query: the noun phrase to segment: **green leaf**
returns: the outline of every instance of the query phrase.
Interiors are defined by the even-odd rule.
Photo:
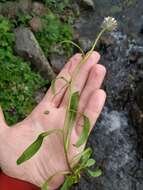
[[[91,125],[90,127],[90,122],[87,116],[83,115],[84,119],[83,130],[81,135],[75,146],[78,148],[82,145],[85,144],[88,138],[90,129]]]
[[[101,169],[97,169],[96,171],[87,170],[88,174],[92,177],[98,177],[102,175],[102,170]]]
[[[66,143],[66,149],[68,149],[69,144],[70,140],[70,136],[73,128],[74,123],[76,119],[78,107],[79,99],[79,92],[74,92],[71,96],[69,109],[68,112],[68,118],[67,116],[68,120],[66,121],[68,121],[65,129]]]
[[[84,153],[85,155],[89,152],[91,152],[92,154],[92,152],[91,148],[88,148],[86,149],[74,156],[71,162],[73,167],[75,164],[76,163],[80,160],[80,164],[83,158]]]
[[[85,165],[85,167],[89,167],[93,166],[96,162],[94,159],[89,159]]]
[[[62,190],[69,190],[69,189],[72,185],[76,183],[76,181],[75,177],[71,176],[67,176],[65,181],[61,188],[59,189]]]
[[[92,153],[92,149],[91,148],[87,148],[84,152],[81,158],[81,165],[85,165],[89,159]]]
[[[43,142],[44,138],[48,136],[49,135],[54,132],[54,130],[50,130],[52,131],[46,132],[41,133],[35,141],[27,148],[19,158],[17,161],[17,165],[19,165],[28,160],[36,154],[40,148]]]
[[[70,105],[69,112],[69,122],[72,123],[75,121],[77,113],[79,100],[79,92],[74,92],[71,97]]]
[[[69,82],[66,78],[62,77],[59,77],[55,78],[53,81],[52,79],[51,86],[51,90],[54,96],[56,93],[55,84],[57,80],[64,80],[68,85],[69,83]]]
[[[49,187],[47,181],[46,181],[42,187],[41,190],[49,190]]]

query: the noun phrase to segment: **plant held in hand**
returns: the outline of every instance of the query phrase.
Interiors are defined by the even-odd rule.
[[[91,158],[92,151],[91,148],[84,149],[86,143],[88,139],[89,134],[91,130],[91,126],[89,118],[87,117],[85,113],[77,113],[79,102],[79,92],[74,90],[74,85],[75,79],[83,65],[86,64],[87,60],[91,55],[94,50],[97,43],[104,32],[116,30],[117,26],[117,22],[113,17],[108,17],[104,19],[104,20],[101,26],[101,30],[94,43],[91,49],[85,54],[79,46],[73,42],[69,41],[65,41],[61,43],[70,43],[78,47],[82,54],[82,59],[76,67],[74,71],[69,80],[63,77],[57,78],[51,82],[51,86],[53,93],[53,97],[58,96],[59,92],[56,91],[55,85],[57,80],[62,80],[66,83],[61,89],[67,86],[68,90],[68,101],[64,123],[63,129],[56,129],[50,130],[46,132],[41,133],[38,137],[24,152],[17,161],[18,165],[28,160],[34,156],[40,148],[45,138],[54,133],[58,133],[61,137],[63,141],[64,152],[68,168],[68,171],[60,171],[49,177],[42,187],[42,190],[48,190],[48,184],[55,176],[60,175],[65,175],[65,181],[60,190],[68,190],[72,185],[76,183],[80,180],[81,172],[86,171],[89,175],[93,177],[99,177],[102,173],[98,167],[95,171],[91,171],[89,168],[95,164],[95,160]],[[79,153],[75,155],[72,159],[69,159],[68,152],[69,154],[69,149],[71,142],[71,137],[75,122],[77,117],[82,118],[83,124],[82,131],[80,137],[76,143],[72,145],[77,149]],[[49,114],[50,110],[43,113],[44,114]]]

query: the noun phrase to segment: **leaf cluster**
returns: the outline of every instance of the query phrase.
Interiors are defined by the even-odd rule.
[[[60,14],[63,10],[64,12],[64,9],[68,6],[71,1],[72,0],[43,0],[43,3],[47,6],[52,10],[55,12],[59,12],[58,13],[60,12]]]
[[[42,31],[35,33],[35,35],[46,56],[48,57],[50,54],[51,53],[55,52],[61,54],[64,50],[64,53],[68,55],[68,56],[71,55],[72,51],[73,48],[68,44],[64,44],[64,45],[59,47],[58,43],[67,39],[70,40],[72,40],[73,36],[72,28],[69,24],[65,23],[62,22],[57,15],[56,15],[51,12],[48,12],[50,13],[43,17],[42,16],[43,29]],[[62,48],[62,51],[61,50]]]
[[[30,68],[29,64],[21,59],[20,57],[16,56],[15,55],[12,48],[13,47],[14,39],[13,26],[8,19],[4,18],[5,17],[0,16],[0,103],[4,111],[5,116],[7,121],[9,125],[11,125],[17,122],[22,119],[29,114],[35,105],[36,103],[33,96],[36,91],[40,88],[45,85],[45,81],[41,78],[39,74],[35,74]]]

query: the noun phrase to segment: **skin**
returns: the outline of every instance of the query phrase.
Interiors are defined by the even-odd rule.
[[[59,171],[64,171],[69,169],[66,162],[65,157],[62,138],[59,134],[53,134],[44,141],[43,145],[38,153],[31,159],[19,166],[16,165],[16,161],[23,152],[37,137],[41,133],[48,130],[56,128],[63,128],[64,121],[66,108],[68,101],[68,95],[67,88],[60,90],[65,84],[65,82],[61,80],[57,80],[56,85],[56,91],[60,93],[53,98],[53,95],[50,88],[43,99],[40,103],[25,120],[15,125],[11,128],[9,128],[4,119],[4,117],[1,108],[0,111],[0,166],[2,170],[6,175],[29,182],[39,187],[41,187],[46,179],[52,175]],[[80,98],[78,112],[84,112],[89,118],[93,127],[102,110],[106,97],[106,95],[104,91],[100,89],[102,83],[106,72],[104,67],[98,63],[100,56],[97,52],[93,52],[86,64],[83,65],[80,72],[75,80],[74,86],[74,90],[80,92]],[[82,130],[82,119],[78,116],[76,120],[72,135],[71,140],[68,157],[71,160],[73,156],[81,151],[84,147],[78,151],[73,145],[77,142]],[[73,72],[76,66],[81,59],[81,55],[76,53],[69,61],[62,70],[59,75],[69,79]],[[51,190],[58,188],[62,184],[64,180],[64,176],[58,175],[51,181],[49,185]],[[44,114],[45,110],[49,110],[49,114]]]

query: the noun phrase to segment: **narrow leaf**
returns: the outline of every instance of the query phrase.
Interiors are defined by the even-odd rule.
[[[75,180],[72,176],[68,176],[67,178],[66,176],[66,179],[64,183],[60,189],[61,190],[69,190],[70,187],[74,184],[75,184]]]
[[[85,165],[85,167],[89,167],[93,166],[96,162],[94,159],[89,159]]]
[[[83,130],[81,135],[75,146],[78,148],[82,145],[85,144],[88,138],[90,129],[91,125],[90,127],[90,122],[87,116],[83,115],[84,119]]]
[[[47,132],[49,131],[41,133],[35,141],[27,148],[19,158],[17,161],[17,165],[19,165],[28,160],[36,154],[40,148],[43,142],[44,138],[51,134],[52,133],[56,131],[52,130],[51,131]]]
[[[92,177],[98,177],[102,175],[102,170],[101,169],[97,169],[96,171],[87,170],[89,175]]]
[[[65,129],[66,143],[66,149],[68,149],[69,144],[70,140],[70,136],[73,128],[74,123],[76,119],[78,107],[79,99],[79,94],[78,92],[74,92],[71,96],[69,108],[68,113],[68,124]]]
[[[92,152],[93,151],[89,148],[88,148],[84,150],[78,154],[74,156],[72,160],[71,161],[71,165],[74,166],[76,162],[77,163],[82,157],[82,156],[88,152]]]
[[[91,148],[87,148],[84,152],[84,153],[81,158],[81,164],[84,165],[86,164],[90,157],[92,153],[92,149]]]
[[[53,81],[52,79],[51,86],[51,90],[54,96],[56,93],[55,84],[57,80],[64,80],[68,85],[69,82],[66,78],[62,77],[59,77],[55,78]]]
[[[79,92],[74,92],[71,97],[71,99],[69,111],[69,119],[70,123],[73,123],[75,121],[77,113],[78,106],[79,100]]]

